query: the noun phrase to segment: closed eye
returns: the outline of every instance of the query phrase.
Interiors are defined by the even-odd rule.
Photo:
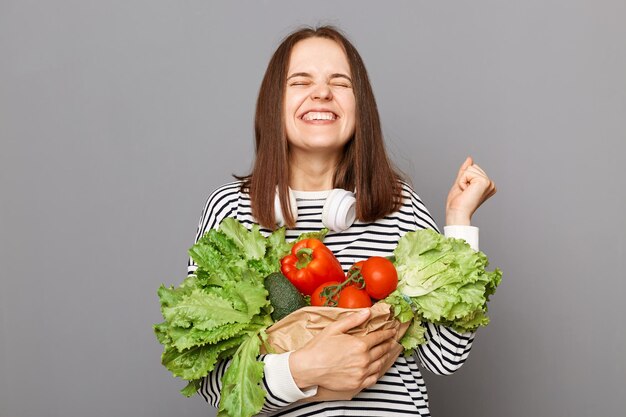
[[[331,83],[331,85],[344,88],[352,88],[352,81],[350,77],[348,75],[340,73],[336,73],[331,75],[330,79]]]

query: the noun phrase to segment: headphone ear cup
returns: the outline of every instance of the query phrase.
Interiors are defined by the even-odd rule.
[[[354,222],[356,218],[356,201],[355,194],[349,191],[342,189],[333,189],[328,196],[323,208],[322,219],[324,226],[333,231],[340,232],[350,227]]]
[[[276,224],[280,227],[285,226],[285,218],[281,207],[279,195],[277,186],[274,202],[274,208],[275,218]],[[297,221],[298,216],[297,207],[297,203],[294,195],[291,189],[288,188],[289,207],[291,211],[295,221]]]

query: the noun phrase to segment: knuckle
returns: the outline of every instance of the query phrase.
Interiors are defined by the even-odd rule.
[[[355,344],[355,346],[358,352],[362,353],[367,352],[368,348],[368,347],[367,343],[362,340],[358,339],[356,339]]]
[[[351,382],[346,385],[347,390],[355,390],[360,388],[362,384],[361,382],[361,378],[358,379],[350,381]]]
[[[361,356],[357,361],[357,365],[363,373],[365,370],[369,365],[369,361],[367,357],[365,356]]]
[[[376,376],[371,376],[367,378],[366,378],[363,384],[363,388],[367,388],[372,386],[376,384],[377,380]]]
[[[378,364],[376,366],[376,371],[375,373],[379,375],[383,373],[384,373],[384,369],[383,364],[382,362],[378,362]],[[389,356],[388,354],[387,356]]]

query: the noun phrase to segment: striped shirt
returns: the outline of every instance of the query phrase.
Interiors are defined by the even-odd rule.
[[[372,386],[363,390],[350,401],[314,402],[299,402],[271,389],[272,385],[268,380],[271,371],[268,366],[270,354],[261,357],[265,362],[265,374],[262,384],[267,393],[265,403],[261,411],[262,415],[275,416],[310,416],[314,415],[333,416],[393,416],[408,415],[429,416],[428,399],[426,387],[418,365],[438,375],[449,375],[461,367],[469,354],[475,333],[460,334],[446,327],[425,323],[426,331],[425,336],[427,343],[418,347],[412,356],[406,357],[401,355],[387,372]],[[325,245],[332,250],[346,271],[356,262],[372,256],[391,256],[401,236],[410,231],[426,228],[437,229],[435,222],[417,195],[408,184],[402,183],[403,202],[400,210],[374,222],[364,223],[357,220],[351,227],[340,233],[330,231],[324,240]],[[233,182],[216,189],[207,200],[197,230],[196,241],[207,231],[218,226],[225,217],[233,217],[249,228],[254,224],[249,196],[240,190],[241,182]],[[286,231],[287,240],[296,239],[301,233],[318,231],[324,227],[321,218],[323,206],[329,191],[316,191],[310,192],[294,191],[296,199],[298,216],[295,228]],[[221,378],[230,362],[223,361],[203,380],[200,393],[211,406],[218,407],[220,398]],[[197,267],[190,259],[188,271],[192,275]],[[266,235],[272,232],[261,227],[261,232]]]

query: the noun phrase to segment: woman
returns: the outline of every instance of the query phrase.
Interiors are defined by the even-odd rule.
[[[256,158],[252,173],[213,192],[207,201],[197,232],[196,240],[226,217],[234,217],[246,225],[261,224],[263,233],[269,233],[279,223],[287,225],[288,240],[304,232],[317,231],[326,225],[332,229],[324,241],[346,270],[357,261],[373,256],[390,256],[400,237],[409,231],[424,228],[436,229],[436,225],[417,195],[393,168],[385,152],[377,109],[366,71],[358,52],[347,39],[332,27],[299,30],[286,37],[270,60],[259,94],[255,118]],[[262,412],[272,415],[429,415],[426,388],[414,357],[399,356],[402,349],[394,338],[394,330],[377,331],[361,339],[348,335],[347,331],[368,319],[369,310],[365,309],[329,326],[301,349],[283,354],[265,354],[264,388],[268,391]],[[477,249],[478,230],[469,224],[473,212],[496,191],[494,186],[482,169],[467,157],[447,198],[445,235],[463,238]],[[442,326],[427,324],[426,343],[415,351],[423,367],[437,374],[450,374],[462,365],[470,350],[474,334],[459,334]],[[223,361],[203,382],[200,394],[214,406],[219,404],[220,378],[229,363]],[[195,272],[195,265],[190,261],[189,272]]]

